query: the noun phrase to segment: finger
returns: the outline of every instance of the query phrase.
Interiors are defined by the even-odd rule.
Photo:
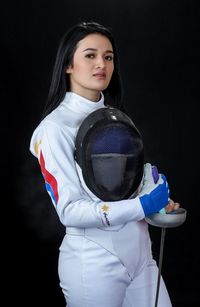
[[[169,199],[169,202],[167,206],[165,207],[166,211],[167,212],[171,212],[173,210],[174,206],[174,201],[171,199]]]
[[[179,203],[175,203],[174,206],[174,210],[178,210],[176,209],[180,208],[180,204]]]
[[[169,203],[168,204],[165,208],[166,212],[168,212],[168,213],[178,209],[180,206],[180,204],[176,202],[174,202],[174,201],[170,199]]]
[[[173,211],[174,207],[174,206],[169,204],[165,207],[165,211],[168,213],[172,211]]]

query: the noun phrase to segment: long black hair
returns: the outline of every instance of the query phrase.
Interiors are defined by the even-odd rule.
[[[46,116],[58,106],[64,98],[66,92],[70,90],[70,83],[69,76],[66,72],[67,67],[73,63],[73,56],[77,46],[78,42],[88,35],[94,33],[98,33],[107,37],[111,43],[113,48],[114,56],[114,71],[110,82],[108,86],[104,91],[105,98],[105,102],[118,108],[123,110],[122,99],[122,83],[120,74],[119,59],[117,50],[115,42],[110,28],[107,28],[100,24],[96,22],[82,22],[74,26],[67,31],[62,38],[59,45],[54,66],[52,76],[51,82],[48,95],[46,104],[43,112],[42,119]]]

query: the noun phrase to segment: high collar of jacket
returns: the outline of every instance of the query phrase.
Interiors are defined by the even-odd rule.
[[[86,98],[74,93],[75,92],[67,92],[64,99],[62,103],[62,105],[67,107],[67,108],[77,112],[78,113],[82,113],[87,114],[100,108],[101,108],[105,107],[104,102],[104,96],[102,92],[101,91],[101,96],[100,100],[96,102],[89,100]]]

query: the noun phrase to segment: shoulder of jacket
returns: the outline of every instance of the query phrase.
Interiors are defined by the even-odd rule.
[[[33,132],[30,143],[30,150],[33,155],[37,157],[38,155],[39,150],[40,146],[44,141],[45,138],[46,140],[47,135],[51,135],[51,137],[52,137],[59,133],[60,129],[59,125],[54,121],[50,120],[49,120],[46,118],[44,118],[35,129]]]

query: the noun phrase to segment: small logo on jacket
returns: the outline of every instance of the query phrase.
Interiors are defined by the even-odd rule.
[[[104,217],[108,226],[110,226],[110,222],[108,218],[108,212],[110,208],[109,207],[107,204],[104,204],[101,208],[103,212]]]

